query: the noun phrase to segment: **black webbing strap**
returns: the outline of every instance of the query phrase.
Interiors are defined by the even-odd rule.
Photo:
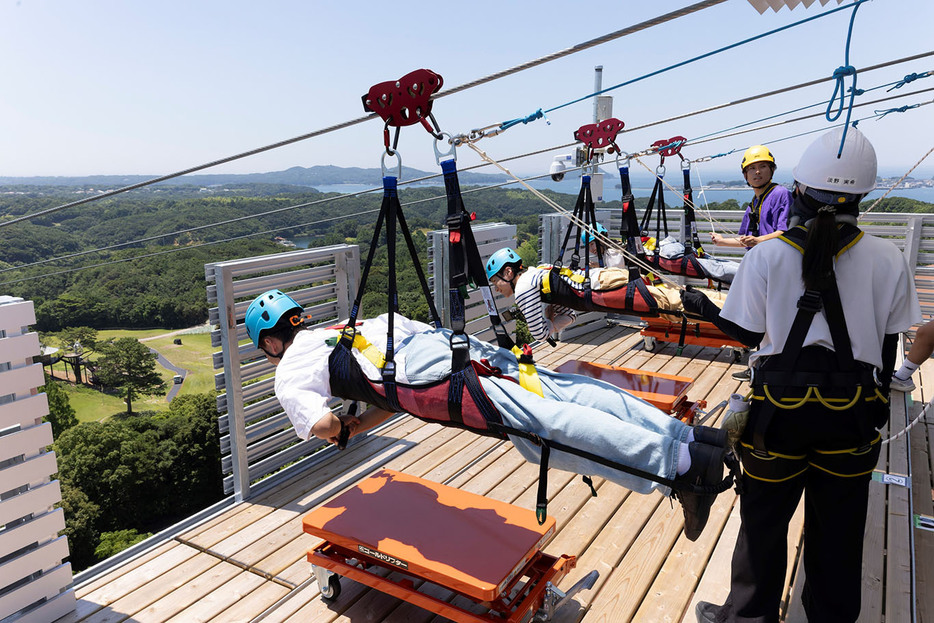
[[[857,370],[836,280],[835,274],[832,270],[825,287],[819,290],[806,290],[797,303],[798,311],[775,368],[781,371],[791,371],[795,369],[797,361],[815,314],[823,308],[825,313],[840,371],[845,373]],[[753,433],[754,452],[766,453],[765,442],[765,433],[778,407],[769,399],[765,399]],[[840,232],[836,253],[837,257],[859,240],[862,234],[858,227],[844,224],[839,226]],[[806,228],[799,226],[787,231],[781,236],[782,240],[803,252],[807,232]],[[780,401],[789,385],[779,385],[776,392],[770,392],[775,403]]]
[[[824,308],[840,370],[848,373],[856,368],[844,314],[836,282],[835,275],[831,273],[829,284],[822,290],[806,290],[797,303],[798,310],[782,352],[775,366],[778,370],[793,370],[796,364],[815,314]],[[753,443],[755,451],[762,453],[766,452],[765,437],[768,427],[778,408],[776,403],[780,401],[789,386],[783,385],[770,392],[772,399],[766,399],[758,416],[753,435]]]
[[[761,207],[768,196],[777,185],[777,184],[771,181],[767,188],[761,197],[755,195],[750,205],[749,216],[749,234],[755,236],[759,235],[761,215]]]
[[[703,250],[697,230],[696,218],[693,201],[693,192],[690,179],[690,168],[682,165],[683,179],[683,194],[684,204],[685,224],[687,231],[687,238],[684,243],[685,249],[685,258],[689,255],[703,255]]]
[[[633,282],[641,277],[641,270],[632,257],[645,261],[645,253],[641,238],[642,232],[636,213],[635,200],[632,192],[628,166],[621,166],[619,170],[622,190],[622,212],[621,219],[622,223],[621,230],[628,256],[624,256],[624,260],[629,272],[629,281]]]
[[[656,482],[675,491],[686,491],[702,495],[711,494],[718,494],[728,489],[733,485],[735,470],[731,469],[723,480],[715,485],[696,485],[667,478],[633,467],[619,463],[608,458],[569,446],[560,442],[544,439],[537,434],[515,429],[504,425],[490,425],[491,430],[499,431],[506,435],[523,438],[540,447],[541,459],[539,467],[539,481],[536,506],[536,511],[539,522],[543,524],[547,506],[547,470],[551,450],[555,450],[590,460],[605,466],[649,481]]]
[[[449,295],[452,329],[457,334],[464,334],[466,329],[465,308],[466,288],[471,283],[479,288],[484,299],[492,328],[496,336],[497,343],[501,348],[511,349],[515,344],[506,330],[498,311],[485,269],[471,226],[472,217],[465,209],[458,180],[455,160],[449,159],[441,162],[445,183],[448,206],[447,224],[448,228],[449,270]],[[451,368],[457,370],[462,368]]]

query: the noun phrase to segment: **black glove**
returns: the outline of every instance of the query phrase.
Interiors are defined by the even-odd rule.
[[[687,286],[681,291],[680,295],[684,310],[689,313],[704,316],[704,312],[711,303],[707,296],[703,293],[695,289],[691,286]]]

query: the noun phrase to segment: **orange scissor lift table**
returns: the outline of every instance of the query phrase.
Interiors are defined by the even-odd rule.
[[[607,382],[647,402],[687,423],[693,423],[696,414],[706,406],[706,401],[701,400],[693,402],[687,400],[687,391],[693,384],[693,379],[664,373],[652,372],[575,360],[568,360],[556,368],[556,372],[583,375]]]
[[[748,348],[743,344],[726,335],[710,322],[694,320],[689,320],[684,335],[684,343],[704,347],[722,348],[727,347],[731,348],[732,360],[737,363]],[[645,350],[651,352],[655,347],[657,341],[680,344],[682,329],[682,321],[673,321],[663,316],[656,318],[645,318],[646,325],[641,332]]]
[[[303,530],[325,540],[307,553],[325,600],[338,599],[341,575],[457,622],[515,622],[547,619],[581,588],[590,588],[598,575],[594,570],[565,594],[554,587],[576,564],[575,556],[553,557],[540,549],[556,530],[553,516],[539,526],[534,512],[385,468],[303,517]],[[483,607],[487,612],[481,615],[440,599],[422,590],[426,582],[446,589]]]

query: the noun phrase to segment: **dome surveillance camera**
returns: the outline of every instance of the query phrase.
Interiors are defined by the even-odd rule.
[[[567,167],[566,163],[570,161],[572,157],[569,153],[565,155],[555,156],[554,161],[551,163],[549,173],[553,181],[558,182],[563,180]]]

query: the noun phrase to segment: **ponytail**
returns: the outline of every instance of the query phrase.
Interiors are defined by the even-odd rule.
[[[830,285],[833,276],[834,262],[839,236],[836,221],[836,207],[825,205],[817,209],[817,216],[810,222],[805,243],[802,265],[802,277],[806,290],[820,290]]]

